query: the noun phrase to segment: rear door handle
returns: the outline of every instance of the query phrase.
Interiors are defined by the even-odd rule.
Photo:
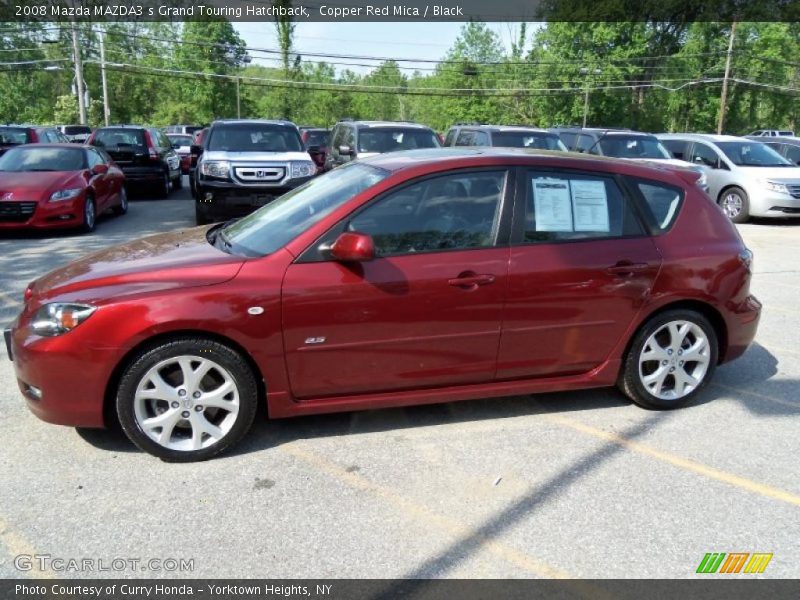
[[[490,274],[480,274],[462,273],[459,277],[447,280],[450,286],[466,288],[474,288],[478,286],[487,285],[493,283],[495,280],[495,276]]]
[[[650,265],[647,263],[642,263],[640,262],[636,263],[629,261],[621,261],[616,264],[607,268],[607,271],[612,274],[619,275],[626,275],[645,272],[650,269]]]

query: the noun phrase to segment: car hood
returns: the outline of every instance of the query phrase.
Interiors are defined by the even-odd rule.
[[[310,161],[310,155],[306,152],[240,152],[218,151],[206,151],[202,157],[202,161],[221,160],[241,163],[252,162],[271,162],[302,161]]]
[[[80,182],[80,172],[68,171],[42,172],[0,172],[0,201],[9,201],[38,200],[42,198],[48,198],[55,191],[69,187],[83,187],[86,181]]]
[[[796,167],[740,167],[735,168],[750,177],[757,179],[769,179],[774,181],[787,182],[800,182],[800,168]]]
[[[244,261],[242,257],[228,254],[212,246],[206,239],[207,227],[199,227],[146,237],[129,243],[112,247],[93,253],[50,272],[34,282],[32,289],[33,299],[41,302],[56,297],[71,301],[92,301],[116,298],[126,295],[173,288],[213,285],[229,280],[235,276]]]

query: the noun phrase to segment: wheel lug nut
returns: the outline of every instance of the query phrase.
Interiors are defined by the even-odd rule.
[[[202,394],[198,391],[197,391],[193,393],[193,398],[199,398],[201,395]]]
[[[178,391],[178,395],[181,396],[186,396],[187,393],[185,389],[181,389]]]
[[[171,404],[171,407],[174,408],[178,408],[180,406],[179,402],[175,401],[174,400]]]
[[[683,366],[684,362],[685,361],[680,360],[682,361],[679,361],[679,366]]]
[[[678,355],[682,355],[682,350],[678,350]]]
[[[202,405],[198,405],[196,406],[195,407],[195,411],[200,412],[202,412],[204,409]]]
[[[669,370],[669,372],[674,372],[675,370],[674,366],[673,368],[672,366]]]
[[[672,355],[673,354],[673,350],[672,349],[668,349],[667,352],[668,355]]]
[[[189,411],[183,411],[182,413],[182,417],[185,418],[189,418],[190,414]]]
[[[668,362],[667,360],[663,360],[662,363],[663,366],[665,366],[669,363]]]

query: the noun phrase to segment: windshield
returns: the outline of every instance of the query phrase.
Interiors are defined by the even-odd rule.
[[[382,153],[423,148],[435,148],[440,146],[437,137],[431,130],[423,129],[395,128],[363,128],[359,130],[358,151],[364,153]]]
[[[0,127],[0,144],[4,144],[8,145],[13,144],[25,144],[31,142],[30,137],[27,129],[23,128]]]
[[[601,138],[598,145],[603,155],[612,157],[636,159],[669,159],[671,156],[655,137],[643,136],[623,136],[615,135]]]
[[[78,148],[28,147],[12,148],[0,157],[0,171],[19,172],[44,171],[76,171],[86,168],[86,158],[83,150]]]
[[[794,166],[791,162],[786,159],[765,144],[760,142],[754,142],[735,141],[733,142],[716,142],[718,147],[736,166],[767,167]]]
[[[514,131],[501,131],[492,134],[492,146],[499,147],[528,148],[567,151],[566,147],[561,141],[557,135],[538,132]]]
[[[276,251],[356,195],[386,178],[390,172],[360,163],[350,163],[311,180],[251,214],[223,228],[224,242],[230,244],[231,250],[248,255],[262,256]]]
[[[143,130],[136,129],[111,128],[107,129],[102,129],[97,131],[94,138],[93,145],[106,148],[116,148],[128,146],[142,148],[146,147]]]
[[[174,146],[191,146],[193,141],[191,135],[169,135],[168,137]]]
[[[328,144],[329,131],[308,131],[307,136],[306,145],[309,147],[314,146],[326,147]]]
[[[213,151],[240,152],[303,152],[303,146],[296,128],[281,125],[257,123],[237,123],[231,124],[217,125],[211,129],[206,150]]]

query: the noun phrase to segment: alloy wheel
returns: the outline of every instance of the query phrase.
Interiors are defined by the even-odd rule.
[[[712,353],[709,341],[704,331],[698,324],[684,320],[676,320],[666,323],[649,336],[642,348],[639,358],[639,378],[645,389],[655,397],[664,400],[677,400],[686,396],[701,385],[709,369]]]
[[[84,225],[86,230],[90,231],[94,228],[96,216],[95,211],[94,203],[91,197],[87,197],[85,201],[84,212]]]
[[[239,391],[231,373],[216,362],[199,356],[181,355],[160,362],[147,371],[138,383],[134,397],[134,410],[136,421],[142,432],[161,446],[170,450],[190,451],[208,448],[220,442],[232,429],[238,418],[240,405]]]
[[[729,193],[724,196],[722,203],[722,207],[725,214],[728,218],[733,219],[737,217],[742,212],[743,206],[743,200],[737,193]]]

